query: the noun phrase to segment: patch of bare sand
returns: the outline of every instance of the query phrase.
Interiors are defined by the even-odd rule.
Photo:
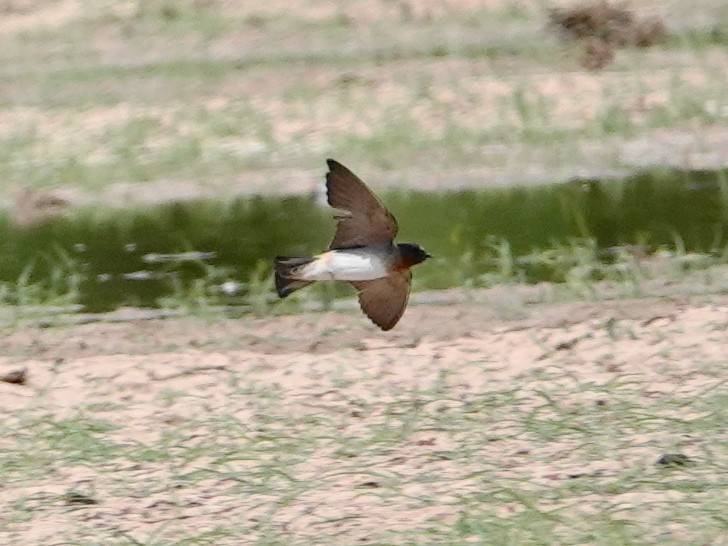
[[[0,18],[0,33],[25,32],[47,28],[57,28],[76,19],[84,13],[82,2],[75,0],[62,0],[52,1],[44,0],[44,1],[22,2],[10,2]]]
[[[365,0],[354,3],[318,2],[311,2],[307,0],[276,0],[258,4],[253,9],[248,5],[233,1],[221,2],[221,7],[232,13],[253,17],[266,18],[282,17],[294,13],[306,21],[320,21],[343,18],[348,21],[365,24],[381,20],[413,20],[426,19],[461,13],[467,14],[476,10],[500,11],[512,7],[512,3],[505,0],[448,0],[444,1],[424,0],[406,0],[398,2],[383,0]],[[535,11],[541,6],[536,2],[518,2],[521,9]]]
[[[53,463],[55,471],[41,479],[0,485],[0,501],[4,506],[20,498],[33,507],[25,521],[4,522],[0,535],[20,543],[51,543],[60,536],[110,537],[121,534],[175,539],[223,526],[267,520],[283,535],[311,540],[320,535],[347,542],[375,538],[384,520],[388,531],[411,531],[458,518],[458,499],[479,487],[474,476],[486,471],[493,479],[515,480],[526,489],[540,490],[577,475],[616,476],[628,465],[652,466],[662,446],[673,446],[697,460],[711,450],[709,437],[670,438],[657,427],[628,443],[620,437],[621,448],[585,464],[568,438],[540,443],[517,432],[525,417],[545,410],[543,390],[563,386],[558,404],[564,413],[601,405],[654,400],[664,396],[683,396],[687,400],[726,381],[725,348],[728,343],[728,297],[715,297],[709,301],[657,300],[565,304],[533,307],[526,318],[506,322],[484,307],[472,305],[411,307],[394,333],[382,334],[358,314],[326,313],[258,319],[207,321],[195,318],[37,330],[18,330],[2,336],[0,372],[26,365],[30,377],[27,386],[0,384],[0,411],[17,422],[19,413],[35,413],[54,421],[92,415],[117,427],[103,434],[104,440],[139,449],[162,442],[171,455],[161,461],[101,460],[97,465]],[[515,389],[518,398],[502,406],[490,404],[471,411],[497,414],[486,433],[492,438],[465,460],[447,457],[450,451],[468,449],[468,440],[435,428],[418,429],[383,448],[351,453],[350,461],[326,440],[286,470],[293,479],[280,486],[296,492],[283,505],[273,487],[252,489],[238,480],[256,480],[262,461],[230,454],[223,473],[211,469],[221,419],[237,423],[241,445],[258,434],[305,435],[307,430],[290,430],[286,420],[307,418],[327,436],[349,438],[354,446],[377,430],[384,434],[395,412],[421,396],[424,413],[439,415]],[[622,492],[621,515],[639,517],[657,495],[662,503],[667,497],[650,490]],[[59,500],[65,492],[89,488],[101,503],[74,510]],[[497,508],[504,518],[524,508],[518,502],[504,502]],[[175,458],[175,451],[199,446],[197,458]],[[665,417],[690,419],[696,412],[687,406]],[[444,387],[448,395],[430,400],[424,392]],[[259,457],[274,462],[281,454],[275,446]],[[582,499],[586,511],[599,507],[599,497]],[[605,385],[616,382],[610,390],[591,390],[583,385]],[[171,429],[178,432],[171,444],[162,441]],[[13,447],[13,437],[4,437],[0,447]],[[192,480],[196,472],[209,477]]]

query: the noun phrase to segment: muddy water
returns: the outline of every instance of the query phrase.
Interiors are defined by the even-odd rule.
[[[246,302],[251,277],[266,283],[271,258],[277,254],[309,254],[325,249],[334,225],[329,211],[308,197],[248,198],[222,202],[205,200],[129,210],[83,210],[30,227],[17,227],[7,218],[0,219],[0,281],[63,291],[71,280],[77,283],[79,303],[90,311],[110,310],[122,305],[158,306],[165,296],[198,290],[220,303],[240,304]],[[417,267],[417,286],[439,288],[482,279],[489,271],[502,270],[504,251],[524,281],[559,280],[564,271],[522,258],[567,245],[576,240],[593,240],[598,258],[610,260],[610,250],[621,245],[638,245],[645,251],[683,247],[687,251],[705,253],[722,251],[728,241],[728,171],[694,171],[656,170],[617,180],[574,180],[551,186],[507,188],[492,190],[433,193],[401,192],[381,196],[399,220],[401,241],[416,241],[440,259]]]

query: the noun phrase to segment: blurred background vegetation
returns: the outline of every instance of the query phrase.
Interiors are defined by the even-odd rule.
[[[350,167],[377,191],[400,220],[402,239],[416,240],[441,259],[419,268],[415,287],[487,286],[503,282],[565,282],[577,266],[587,280],[615,279],[660,257],[716,265],[725,262],[728,144],[728,5],[721,1],[615,3],[478,0],[427,1],[385,0],[344,1],[270,0],[264,4],[218,0],[158,0],[115,2],[83,0],[0,1],[0,295],[6,305],[59,304],[106,311],[120,305],[173,306],[192,300],[240,305],[269,301],[269,261],[275,254],[316,252],[325,247],[333,225],[323,204],[324,159],[332,156]],[[340,292],[322,288],[314,297],[330,298]]]

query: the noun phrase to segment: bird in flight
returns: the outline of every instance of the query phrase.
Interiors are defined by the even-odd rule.
[[[338,280],[350,282],[357,290],[360,305],[363,311],[377,326],[386,331],[394,327],[402,316],[408,301],[411,279],[411,267],[432,257],[417,244],[409,243],[394,244],[393,240],[398,230],[396,219],[362,181],[347,168],[333,159],[327,159],[329,170],[326,176],[328,204],[342,212],[337,218],[338,222],[336,231],[327,251],[311,257],[285,257],[279,256],[275,258],[275,284],[278,295],[282,298],[315,281],[328,280]]]

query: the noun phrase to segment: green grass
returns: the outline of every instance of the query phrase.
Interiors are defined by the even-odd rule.
[[[437,258],[415,269],[414,291],[454,287],[485,288],[501,284],[550,282],[568,297],[599,298],[603,284],[615,287],[609,294],[639,297],[662,279],[700,283],[707,294],[725,289],[720,267],[726,263],[725,172],[664,170],[643,171],[630,177],[601,182],[576,180],[564,185],[482,191],[438,192],[399,192],[383,196],[403,228],[397,240],[418,242]],[[326,211],[307,198],[258,198],[223,201],[207,200],[114,210],[85,209],[32,226],[18,226],[8,217],[0,226],[5,257],[0,267],[0,300],[11,317],[36,316],[44,307],[82,306],[90,312],[111,310],[124,305],[162,307],[206,314],[228,304],[259,314],[294,311],[302,305],[330,305],[335,297],[352,293],[341,285],[321,284],[307,289],[283,303],[272,292],[271,261],[274,255],[313,255],[325,248],[334,224]],[[208,257],[188,257],[190,251],[210,253]]]

